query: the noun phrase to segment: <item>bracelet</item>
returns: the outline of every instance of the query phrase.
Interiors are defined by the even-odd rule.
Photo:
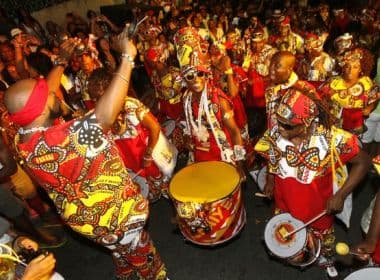
[[[129,80],[123,75],[119,73],[116,72],[112,74],[115,75],[122,79],[123,80],[128,84],[129,84]]]
[[[68,65],[68,61],[65,59],[59,56],[58,55],[54,61],[53,60],[53,65],[56,66],[61,66],[66,67]]]
[[[127,58],[128,62],[131,64],[132,68],[135,66],[134,58],[133,58],[127,53],[122,53],[121,56],[123,59],[124,57]]]
[[[224,74],[228,75],[232,75],[233,74],[233,70],[231,67],[225,71],[224,70]]]
[[[144,155],[143,158],[144,160],[149,161],[153,161],[153,157],[150,155]]]

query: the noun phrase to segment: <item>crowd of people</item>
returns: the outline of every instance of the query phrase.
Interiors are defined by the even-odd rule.
[[[181,162],[193,163],[221,161],[234,165],[242,181],[254,170],[266,168],[266,176],[261,195],[273,200],[273,214],[286,213],[305,223],[322,213],[321,218],[309,225],[310,232],[321,241],[322,247],[317,263],[332,279],[338,275],[334,265],[334,218],[336,214],[348,227],[352,208],[352,193],[368,173],[376,173],[376,165],[371,165],[371,158],[378,165],[380,152],[380,51],[380,1],[370,1],[360,6],[332,6],[323,1],[240,1],[235,5],[233,1],[142,1],[128,1],[130,16],[120,27],[105,16],[89,9],[86,20],[73,12],[67,14],[64,27],[49,20],[44,27],[25,10],[20,9],[16,17],[11,17],[2,9],[0,19],[0,107],[2,136],[0,140],[0,214],[13,223],[15,229],[31,236],[39,242],[59,246],[62,240],[33,226],[28,215],[33,209],[43,216],[52,211],[36,189],[43,188],[53,203],[62,221],[78,233],[111,251],[118,279],[167,279],[167,270],[145,228],[149,212],[149,204],[163,198],[170,199],[170,181]],[[367,237],[354,249],[362,260],[370,258],[380,265],[379,194],[373,205],[372,218],[367,219]],[[50,253],[30,262],[21,279],[49,279],[54,270],[54,258]],[[6,234],[9,225],[0,223],[0,233]],[[290,260],[292,264],[299,262],[303,255],[298,255]]]

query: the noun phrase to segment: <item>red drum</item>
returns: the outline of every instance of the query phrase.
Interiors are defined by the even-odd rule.
[[[273,217],[266,225],[264,233],[264,239],[267,247],[271,254],[281,259],[294,266],[305,267],[315,262],[319,258],[321,247],[321,241],[314,235],[312,231],[305,228],[295,233],[288,238],[284,238],[285,235],[295,229],[304,225],[303,222],[293,217],[288,213],[283,213]]]
[[[241,198],[240,177],[236,169],[233,165],[219,161],[210,161],[208,162],[201,162],[192,164],[184,168],[174,175],[169,186],[169,194],[175,206],[180,230],[186,239],[198,245],[215,245],[220,244],[229,240],[238,234],[243,227],[246,221],[246,212]]]

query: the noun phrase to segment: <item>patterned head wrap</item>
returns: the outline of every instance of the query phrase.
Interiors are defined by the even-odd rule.
[[[323,51],[323,47],[324,43],[327,38],[327,36],[325,35],[319,35],[313,32],[307,32],[305,38],[305,42],[306,48],[311,49],[313,49],[319,51]]]
[[[356,61],[358,61],[360,62],[363,57],[363,53],[361,49],[357,48],[356,49],[349,51],[348,51],[345,53],[343,58],[344,64],[349,63]]]
[[[338,37],[334,40],[334,44],[337,49],[338,47],[338,52],[339,50],[340,49],[343,53],[343,51],[348,49],[352,46],[353,42],[353,37],[352,35],[348,33],[344,33],[344,34]]]
[[[277,115],[283,118],[288,120],[294,124],[303,124],[309,126],[316,117],[318,116],[319,112],[317,106],[315,102],[301,92],[297,90],[293,89],[288,89],[285,94],[282,98],[277,110]]]
[[[280,22],[280,26],[284,27],[285,26],[290,26],[290,22],[291,20],[289,16],[287,16]]]
[[[177,56],[182,74],[186,73],[190,70],[195,69],[199,71],[210,72],[210,60],[208,50],[209,45],[207,41],[203,40],[198,33],[198,29],[191,27],[184,27],[177,32],[174,37],[174,41],[177,51]]]

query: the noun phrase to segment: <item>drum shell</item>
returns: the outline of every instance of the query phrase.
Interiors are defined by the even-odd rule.
[[[173,176],[169,186],[169,194],[177,212],[177,219],[180,230],[186,239],[196,244],[210,246],[216,245],[227,241],[237,235],[244,225],[246,221],[246,216],[245,209],[243,204],[240,183],[241,178],[235,166],[229,163],[218,161],[205,161],[191,164],[182,169]]]
[[[177,212],[177,216],[179,227],[185,238],[194,243],[200,245],[216,245],[228,241],[240,232],[246,221],[246,215],[241,196],[241,188],[239,184],[230,195],[213,202],[207,202],[202,204],[190,202],[182,202],[171,197]],[[184,212],[191,212],[190,215]],[[185,210],[186,208],[191,210],[189,211]]]

